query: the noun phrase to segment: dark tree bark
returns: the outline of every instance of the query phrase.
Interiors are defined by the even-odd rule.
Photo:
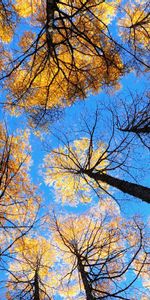
[[[92,290],[89,283],[87,279],[86,273],[84,269],[84,267],[82,263],[80,258],[78,258],[78,269],[81,276],[82,280],[86,295],[86,299],[89,300],[95,300],[95,299],[92,295]]]
[[[123,106],[123,118],[120,117],[120,112],[117,113],[116,118],[116,122],[117,128],[121,131],[135,134],[136,136],[140,138],[141,142],[149,149],[150,149],[149,143],[150,139],[150,100],[148,91],[147,91],[142,94],[134,94],[130,91],[129,97],[132,101],[130,105],[127,105],[125,100],[122,102]],[[116,112],[114,112],[115,116]]]
[[[46,12],[47,18],[46,27],[47,43],[49,54],[51,54],[52,50],[52,45],[53,43],[52,38],[54,27],[54,15],[56,7],[56,2],[58,1],[54,0],[47,0],[46,3]]]
[[[118,128],[122,131],[128,132],[132,132],[136,134],[150,134],[150,117],[146,119],[141,121],[142,122],[138,122],[136,125],[132,124],[132,123],[127,126],[128,127],[122,128]]]
[[[148,203],[150,203],[150,188],[137,184],[133,183],[114,177],[110,176],[110,175],[98,172],[95,172],[95,173],[90,170],[85,170],[82,172],[86,174],[91,178],[92,178],[96,181],[101,181],[110,185],[111,186],[116,188],[123,192],[133,196],[139,198],[144,201]]]
[[[34,286],[35,290],[34,295],[34,300],[40,300],[39,287],[39,282],[38,273],[36,269],[34,280]]]

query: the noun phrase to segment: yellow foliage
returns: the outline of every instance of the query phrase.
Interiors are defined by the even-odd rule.
[[[26,51],[28,48],[30,44],[32,44],[33,41],[35,37],[35,34],[30,31],[25,31],[23,35],[20,40],[19,45],[22,49],[22,51]]]
[[[20,239],[15,243],[14,250],[16,254],[16,261],[10,264],[10,269],[9,267],[10,272],[16,276],[10,276],[10,284],[8,281],[8,287],[10,292],[16,289],[16,285],[19,283],[18,287],[17,285],[18,290],[23,290],[32,291],[34,279],[35,277],[35,273],[38,272],[39,283],[40,295],[40,300],[44,300],[47,293],[50,295],[53,288],[56,288],[59,282],[58,277],[51,269],[51,268],[55,261],[55,253],[54,249],[48,241],[43,237],[33,238],[27,237],[23,237],[25,238]],[[44,289],[42,288],[44,284]]]
[[[115,84],[122,72],[122,64],[120,58],[117,53],[111,53],[113,45],[109,44],[105,48],[105,54],[110,64],[110,66],[104,58],[95,54],[90,55],[91,52],[80,55],[80,49],[74,50],[74,59],[76,62],[74,66],[71,64],[73,63],[71,55],[66,47],[62,45],[61,50],[58,56],[58,62],[52,58],[48,58],[46,51],[41,50],[38,56],[35,56],[26,64],[26,68],[16,70],[7,82],[7,86],[10,91],[8,98],[8,103],[12,102],[14,98],[19,99],[19,109],[24,108],[28,110],[37,105],[49,109],[58,105],[63,107],[70,105],[78,98],[83,99],[91,89],[92,92],[98,92],[103,84]],[[25,34],[21,42],[25,50],[31,35],[30,33],[27,39]]]
[[[115,14],[117,7],[120,2],[120,0],[114,1],[110,1],[102,2],[95,0],[90,0],[86,1],[84,0],[80,1],[78,0],[74,0],[70,6],[70,0],[64,0],[59,3],[57,3],[58,8],[69,15],[72,14],[72,15],[77,14],[78,9],[82,11],[80,12],[84,14],[89,10],[90,10],[99,18],[100,16],[102,21],[101,23],[102,26],[104,26],[102,23],[103,21],[106,24],[110,23]],[[42,1],[43,0],[16,0],[15,3],[15,8],[19,15],[24,18],[29,17],[33,15],[38,15],[38,12],[41,7],[44,11],[46,8],[46,0]],[[88,14],[86,17],[88,21]]]
[[[56,149],[46,156],[44,164],[46,170],[45,175],[45,181],[49,186],[53,185],[56,191],[56,199],[62,201],[62,203],[69,203],[74,205],[78,203],[79,201],[84,202],[91,202],[91,186],[96,189],[97,185],[95,181],[91,179],[86,175],[81,173],[80,170],[87,162],[88,158],[88,154],[90,143],[89,139],[83,137],[82,139],[74,141],[70,146]],[[98,147],[89,151],[91,151],[90,166],[88,164],[88,168],[92,168],[95,164],[105,149],[105,145],[101,143],[101,148]],[[107,160],[104,158],[97,168],[99,170],[105,168],[107,164]],[[102,184],[103,188],[107,189],[107,184]]]
[[[120,29],[120,33],[124,40],[129,40],[132,45],[135,51],[138,51],[138,46],[143,46],[141,47],[145,48],[149,46],[150,26],[150,18],[148,10],[148,1],[146,0],[138,1],[140,0],[133,0],[135,1],[130,1],[126,4],[124,8],[125,16],[119,21]]]
[[[64,288],[63,290],[59,290],[60,295],[65,295],[69,299],[75,299],[72,297],[77,297],[79,290],[84,291],[82,280],[81,279],[79,283],[79,275],[77,275],[77,271],[71,272],[71,276],[69,270],[72,270],[72,266],[78,266],[78,259],[80,256],[83,265],[87,266],[84,270],[88,272],[88,262],[92,267],[96,263],[104,263],[111,255],[115,257],[115,254],[123,249],[125,240],[123,241],[121,234],[121,222],[115,218],[113,222],[106,222],[105,217],[100,214],[96,217],[90,213],[81,216],[77,216],[73,215],[65,219],[64,217],[57,219],[57,223],[52,221],[51,228],[53,232],[53,238],[56,244],[56,248],[63,262],[65,271],[63,272],[63,276],[64,280],[62,280]],[[115,259],[110,261],[110,265],[108,266],[109,270],[109,276],[114,275],[114,271],[120,270],[120,264],[122,261],[122,256],[120,255],[117,260]],[[111,288],[111,279],[109,283],[109,281],[102,280],[100,290],[101,291],[109,292]]]
[[[74,215],[64,218],[64,216],[51,220],[51,228],[53,232],[53,240],[55,241],[57,250],[60,255],[64,269],[62,282],[64,293],[60,289],[60,295],[64,295],[68,299],[78,299],[78,294],[75,295],[74,292],[78,293],[80,291],[84,293],[82,271],[92,286],[94,294],[96,286],[96,294],[98,297],[106,295],[116,290],[117,283],[118,285],[118,291],[126,283],[127,277],[132,283],[132,279],[141,276],[145,290],[136,294],[136,299],[147,299],[149,284],[149,254],[145,247],[146,245],[144,239],[144,232],[141,232],[142,224],[140,220],[136,218],[137,219],[127,221],[119,217],[114,217],[113,212],[111,217],[97,212],[97,207],[91,211],[79,216]],[[131,296],[135,294],[134,284]],[[147,298],[140,298],[143,294]],[[96,282],[96,274],[99,274]],[[80,269],[82,263],[83,269]],[[132,242],[131,239],[131,233],[132,235]]]
[[[20,16],[25,18],[31,16],[29,15],[35,14],[37,13],[39,8],[42,4],[43,1],[41,0],[16,0],[15,6],[16,10]]]
[[[55,241],[59,246],[60,251],[62,252],[63,260],[67,263],[72,265],[75,259],[75,254],[73,249],[77,248],[82,251],[86,255],[87,248],[91,246],[89,245],[93,245],[92,249],[94,249],[90,251],[90,261],[91,263],[98,259],[105,259],[108,255],[108,253],[115,251],[115,249],[119,250],[120,238],[120,234],[118,228],[118,224],[120,223],[117,219],[112,222],[106,223],[105,222],[101,215],[99,215],[99,220],[91,219],[91,215],[78,216],[80,217],[74,216],[69,217],[65,220],[60,219],[57,221],[59,229],[54,227],[54,237]],[[72,252],[68,251],[68,247],[72,248]]]
[[[123,73],[123,65],[120,56],[116,50],[114,43],[109,40],[101,31],[106,30],[106,26],[110,23],[116,12],[119,1],[113,2],[114,1],[101,2],[93,0],[87,1],[74,1],[70,6],[70,1],[66,1],[57,4],[60,14],[68,13],[69,18],[74,14],[73,21],[76,33],[72,32],[72,26],[71,22],[64,18],[64,25],[56,10],[54,18],[56,25],[52,33],[52,45],[50,50],[48,45],[47,34],[45,31],[38,37],[38,41],[31,49],[32,55],[28,57],[24,63],[23,67],[18,68],[10,77],[7,82],[7,87],[10,92],[8,98],[8,104],[11,104],[15,97],[18,101],[19,105],[18,111],[22,109],[31,110],[35,106],[40,106],[49,109],[57,105],[63,107],[71,105],[77,99],[82,99],[86,97],[90,91],[97,93],[101,88],[105,84],[117,87],[117,81]],[[23,17],[31,16],[35,21],[39,22],[39,26],[43,26],[46,20],[40,21],[38,13],[40,9],[46,10],[45,3],[37,0],[25,0],[21,5],[20,1],[16,1],[16,8],[19,14]],[[25,51],[36,39],[34,32],[28,31],[23,34],[20,43],[21,48]],[[69,37],[69,44],[64,41]],[[17,112],[17,104],[15,109],[13,110]]]
[[[16,135],[9,135],[6,129],[1,122],[0,127],[0,151],[1,169],[0,175],[1,179],[0,184],[0,192],[1,204],[0,208],[1,212],[7,219],[8,220],[17,222],[19,226],[20,225],[30,219],[34,220],[35,211],[37,211],[37,206],[40,201],[40,197],[35,197],[35,186],[32,185],[28,174],[31,162],[30,151],[29,138],[29,134],[28,130],[24,131],[18,131]]]
[[[92,206],[90,210],[90,213],[94,216],[98,218],[99,218],[100,215],[114,216],[114,222],[118,222],[119,224],[120,209],[118,204],[111,198],[104,198],[103,196],[102,200],[100,196],[100,199],[97,205]],[[117,223],[116,225],[118,225]]]
[[[30,277],[33,277],[36,269],[38,266],[38,272],[39,276],[45,278],[48,274],[48,273],[50,266],[54,263],[55,259],[55,253],[52,247],[48,241],[43,237],[37,238],[39,239],[25,237],[25,238],[19,240],[15,245],[15,250],[17,253],[17,257],[19,261],[20,259],[20,265],[19,267],[21,268],[22,272],[30,271]],[[18,264],[15,263],[11,265],[10,269],[13,271],[18,270]]]
[[[60,296],[65,298],[66,299],[70,300],[74,299],[78,299],[73,297],[77,297],[77,296],[79,292],[79,287],[76,283],[76,286],[75,284],[73,285],[65,286],[64,289],[61,287],[58,292]]]
[[[13,31],[9,26],[8,28],[7,24],[3,24],[2,22],[1,15],[0,18],[0,40],[6,43],[9,43],[11,40],[13,35]]]
[[[10,1],[6,4],[0,4],[0,41],[1,41],[5,43],[9,43],[11,40],[13,36],[15,24],[13,20],[12,19],[12,14],[14,14],[11,1]]]
[[[136,260],[135,260],[134,264],[136,273],[138,273],[140,270],[140,275],[143,283],[143,287],[144,285],[145,289],[148,289],[150,293],[150,256],[147,252],[147,254],[143,252],[144,253],[140,253],[140,254]]]

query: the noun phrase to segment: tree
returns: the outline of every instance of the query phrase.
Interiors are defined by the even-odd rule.
[[[17,21],[17,16],[16,12],[14,8],[14,5],[12,0],[1,0],[0,7],[0,40],[5,43],[9,43],[11,40],[13,36]]]
[[[78,176],[78,171],[74,172],[75,164],[78,170],[78,164],[74,163],[73,157],[68,157],[68,153],[66,153],[66,147],[65,149],[61,147],[61,148],[53,150],[46,156],[45,161],[44,167],[46,168],[46,183],[49,185],[55,185],[56,191],[56,197],[64,203],[67,202],[74,204],[78,204],[79,200],[83,202],[87,202],[91,201],[90,195],[91,185],[96,191],[98,188],[97,184],[92,180],[87,183],[87,178],[82,177]],[[76,153],[72,152],[74,149],[78,149],[78,154],[81,159],[79,163],[81,165],[82,161],[84,163],[86,159],[86,151],[88,150],[89,140],[86,138],[82,138],[84,139],[74,141],[73,145],[69,147],[76,161],[77,158]],[[95,149],[94,154],[93,152],[92,160],[91,164],[97,161],[99,157],[99,149]],[[100,168],[106,168],[107,163],[104,159]],[[101,142],[101,150],[105,149],[103,144]],[[107,190],[106,184],[102,185],[102,187]]]
[[[111,112],[115,115],[117,128],[122,131],[132,133],[137,136],[144,145],[145,146],[149,149],[150,149],[149,139],[150,129],[150,112],[149,93],[147,92],[143,93],[145,94],[139,95],[141,94],[136,94],[130,93],[131,103],[127,104],[125,100],[121,101],[123,108],[122,117],[119,111],[117,113],[113,111]]]
[[[142,297],[148,298],[148,291],[144,286],[140,288],[137,281],[140,276],[146,275],[149,257],[144,227],[140,220],[136,219],[127,222],[120,218],[104,214],[96,207],[92,214],[90,213],[79,216],[70,216],[65,219],[54,215],[52,223],[52,229],[54,233],[54,239],[59,250],[61,258],[63,261],[64,269],[62,283],[64,290],[68,290],[65,295],[67,299],[85,299],[89,300],[104,299],[143,299]],[[71,298],[71,292],[74,291]]]
[[[88,212],[79,216],[79,210],[86,209],[87,204],[69,210],[78,212],[78,216],[70,214],[57,217],[55,214],[49,216],[49,211],[53,205],[53,197],[49,200],[44,188],[46,201],[42,200],[37,191],[37,187],[31,181],[30,174],[36,180],[33,170],[37,169],[37,160],[34,169],[30,168],[31,164],[31,152],[28,130],[18,130],[13,134],[6,124],[0,123],[0,271],[0,288],[3,293],[0,298],[24,300],[50,300],[60,297],[67,300],[93,300],[104,299],[149,300],[148,288],[149,258],[149,237],[146,231],[146,227],[137,216],[127,222],[121,216],[117,201],[128,201],[129,215],[131,211],[129,205],[135,202],[132,196],[150,204],[150,189],[143,184],[147,168],[147,157],[143,157],[147,149],[142,148],[143,152],[138,156],[141,145],[136,143],[139,138],[148,149],[149,117],[148,93],[133,99],[133,103],[123,100],[123,110],[116,111],[116,105],[108,111],[106,98],[105,107],[96,110],[94,116],[87,114],[85,118],[80,118],[81,128],[76,125],[76,130],[71,132],[71,122],[67,119],[65,129],[67,133],[63,133],[62,124],[58,124],[58,130],[49,128],[47,123],[51,123],[61,116],[65,107],[69,107],[76,101],[85,99],[91,93],[97,93],[102,89],[112,92],[121,88],[120,79],[130,72],[147,77],[149,67],[149,5],[147,0],[135,0],[131,2],[115,0],[0,0],[0,77],[3,93],[0,104],[4,105],[5,114],[9,112],[13,115],[7,117],[14,130],[13,117],[27,112],[28,126],[36,128],[40,126],[48,131],[46,133],[34,130],[47,147],[48,151],[43,164],[46,184],[54,187],[57,199],[64,204],[92,203]],[[41,156],[40,150],[35,142],[35,159],[40,160]],[[53,134],[54,139],[49,139],[48,130]],[[40,180],[39,186],[44,187]],[[97,201],[97,206],[92,204]]]
[[[25,30],[20,38],[19,43],[16,47],[17,56],[13,50],[12,58],[10,54],[6,64],[3,63],[3,70],[1,79],[6,79],[5,87],[6,87],[8,94],[6,107],[12,112],[16,113],[24,111],[28,112],[30,116],[41,121],[47,110],[58,107],[63,108],[70,105],[75,101],[79,99],[83,99],[88,95],[89,91],[98,92],[103,86],[116,86],[118,89],[118,79],[130,68],[134,65],[131,58],[146,68],[149,68],[145,53],[148,53],[148,34],[149,15],[147,11],[148,7],[147,2],[143,1],[140,5],[136,0],[130,8],[126,5],[121,5],[119,1],[99,1],[91,0],[70,2],[66,0],[60,2],[55,0],[39,1],[34,0],[30,1],[26,0],[22,2],[18,1],[14,4],[11,3],[10,14],[15,13],[20,21],[19,24],[25,20],[30,20],[29,30]],[[123,40],[122,42],[118,42],[116,37],[111,34],[111,21],[118,13],[121,14],[121,22],[119,26]],[[128,29],[127,18],[128,14],[131,19],[131,24]],[[130,43],[127,44],[127,36],[126,32],[129,28],[129,38]],[[134,51],[132,51],[128,44],[134,44]],[[140,50],[143,54],[143,59],[138,54]],[[129,54],[130,59],[126,59]]]
[[[39,208],[41,199],[37,195],[36,191],[36,187],[32,184],[29,175],[29,170],[30,162],[31,158],[29,153],[30,151],[29,140],[28,142],[29,135],[28,131],[22,131],[17,133],[13,135],[8,133],[7,127],[1,123],[0,126],[0,238],[1,242],[0,253],[2,267],[5,261],[11,256],[9,251],[14,244],[20,238],[27,234],[34,225]]]
[[[15,58],[10,59],[10,63],[8,63],[6,72],[2,77],[7,79],[6,84],[9,91],[7,102],[12,111],[12,106],[20,111],[22,109],[31,113],[38,112],[37,106],[45,111],[57,106],[63,107],[72,104],[77,98],[84,99],[90,90],[96,92],[104,85],[116,85],[117,81],[122,74],[124,68],[118,50],[113,41],[103,34],[106,30],[106,26],[110,23],[112,18],[115,14],[117,7],[117,3],[111,2],[83,1],[76,1],[71,3],[67,1],[62,2],[49,0],[44,2],[34,1],[23,1],[22,6],[20,1],[16,1],[15,8],[18,15],[23,18],[30,18],[32,25],[31,30],[24,32],[20,38],[19,47],[20,55]]]
[[[123,39],[133,50],[134,55],[137,57],[143,56],[142,57],[143,60],[148,61],[149,51],[150,51],[149,44],[150,32],[149,27],[150,23],[149,4],[150,3],[146,0],[139,1],[135,0],[133,1],[127,2],[121,9],[124,14],[120,21],[119,20],[120,33]]]
[[[54,287],[56,289],[57,277],[58,276],[54,275],[51,269],[55,261],[55,252],[53,248],[50,243],[43,237],[38,236],[38,238],[26,237],[22,238],[16,243],[14,248],[15,254],[15,261],[10,264],[9,271],[9,277],[6,285],[8,291],[6,294],[8,299],[22,299],[27,300],[34,299],[32,300],[52,299],[51,296]]]
[[[94,124],[89,126],[85,120],[84,128],[82,128],[82,132],[85,133],[86,137],[85,136],[76,140],[69,142],[69,138],[60,139],[62,146],[51,151],[45,158],[44,166],[45,168],[45,180],[48,185],[54,185],[58,195],[58,198],[62,198],[62,201],[69,201],[74,203],[77,197],[84,202],[88,201],[88,194],[91,188],[99,194],[101,191],[109,194],[108,185],[114,187],[123,192],[138,198],[150,204],[150,189],[139,184],[130,182],[129,181],[112,176],[109,172],[119,169],[130,174],[130,169],[127,168],[127,161],[129,154],[131,139],[126,136],[120,139],[115,137],[114,126],[113,127],[107,144],[96,139],[96,131],[98,123],[98,111],[96,111],[93,123]],[[91,117],[90,122],[91,124]]]

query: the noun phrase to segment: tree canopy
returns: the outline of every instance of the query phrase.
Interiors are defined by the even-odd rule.
[[[149,203],[150,201],[150,189],[139,184],[135,183],[113,176],[108,173],[120,170],[122,172],[130,174],[130,169],[126,169],[129,153],[129,146],[131,141],[127,136],[123,137],[114,144],[115,136],[114,128],[110,134],[110,138],[108,139],[106,144],[102,141],[96,139],[96,128],[98,125],[98,111],[96,111],[90,125],[85,122],[85,126],[79,133],[86,133],[86,137],[75,140],[73,142],[69,141],[67,137],[62,140],[63,146],[50,151],[50,153],[46,155],[44,164],[45,174],[45,180],[48,185],[54,185],[56,192],[57,198],[64,202],[68,200],[74,204],[79,201],[87,202],[91,200],[88,196],[90,191],[93,189],[100,198],[102,193],[110,194],[109,193],[108,187],[114,187],[123,192],[138,198]],[[61,133],[60,138],[61,140]]]
[[[75,283],[74,297],[76,292],[76,297],[83,293],[84,293],[87,300],[96,299],[102,299],[106,297],[114,299],[126,299],[126,291],[128,294],[127,300],[128,299],[131,291],[131,298],[134,292],[134,283],[142,271],[143,267],[149,262],[145,263],[147,255],[142,249],[142,238],[140,225],[136,223],[126,224],[117,217],[107,223],[105,219],[100,215],[95,219],[93,215],[91,220],[90,216],[84,216],[78,217],[73,217],[69,218],[63,222],[55,220],[56,241],[63,256],[63,260],[67,266],[68,272],[67,276],[68,280],[68,287],[70,284],[71,292],[73,288],[71,284]],[[122,283],[127,280],[129,270],[135,272],[132,279],[130,278],[128,284]],[[142,289],[137,296],[137,300],[142,293]],[[125,261],[126,254],[129,260],[130,261]],[[77,289],[76,285],[80,285]],[[78,272],[79,276],[75,273]]]
[[[39,110],[43,109],[43,115],[48,110],[58,106],[63,108],[72,104],[79,99],[84,99],[88,96],[89,92],[96,93],[102,88],[106,86],[113,86],[118,89],[119,85],[118,81],[122,75],[140,64],[137,70],[141,70],[149,68],[147,58],[149,48],[148,44],[149,26],[148,2],[143,0],[141,4],[136,1],[130,5],[126,4],[125,6],[118,1],[66,1],[46,0],[48,1],[33,1],[16,1],[15,3],[4,1],[2,3],[2,22],[5,24],[2,27],[1,39],[3,43],[10,42],[14,33],[15,49],[8,54],[4,48],[2,52],[2,65],[4,61],[1,79],[5,79],[5,83],[8,93],[6,106],[16,113],[23,111],[37,115]],[[117,35],[111,33],[111,27],[116,16],[121,16],[119,22],[115,24],[122,40],[118,41]],[[17,41],[15,41],[16,32],[15,27],[22,31],[25,20],[27,25]],[[8,36],[2,34],[6,27]],[[16,27],[16,18],[18,25]],[[141,51],[143,58],[141,60]],[[5,48],[9,49],[9,45]]]
[[[42,0],[0,0],[0,83],[1,87],[0,114],[0,299],[13,300],[98,300],[106,299],[137,300],[148,300],[150,293],[150,243],[148,210],[150,201],[150,190],[149,186],[150,114],[148,83],[150,32],[150,6],[148,0]]]

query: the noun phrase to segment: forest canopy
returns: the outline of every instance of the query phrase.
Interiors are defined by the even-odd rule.
[[[150,106],[148,85],[150,48],[150,6],[148,0],[115,0],[0,0],[0,83],[1,87],[0,112],[0,299],[13,300],[98,300],[103,299],[148,300],[150,292],[150,263],[149,206],[150,201],[149,174],[150,124]]]
[[[119,1],[60,1],[48,0],[43,2],[39,1],[17,1],[14,3],[10,1],[2,1],[2,10],[1,17],[3,26],[0,31],[2,44],[2,74],[1,79],[6,86],[7,92],[7,97],[6,106],[11,112],[16,114],[24,111],[37,115],[38,110],[43,110],[43,115],[48,110],[54,107],[64,107],[72,105],[74,101],[84,99],[89,95],[89,92],[98,93],[100,89],[106,86],[110,87],[119,88],[119,79],[125,74],[134,69],[144,73],[149,68],[148,61],[148,55],[149,47],[148,43],[149,31],[149,25],[148,2],[144,1],[138,3],[138,1],[131,1],[130,10],[128,4],[124,5]],[[13,41],[13,51],[9,52],[8,42]],[[112,24],[117,15],[119,21],[114,23],[116,28],[112,29]],[[18,30],[22,31],[22,27],[25,27],[20,37],[16,36]],[[3,34],[3,30],[7,31],[8,38]],[[118,36],[114,33],[115,29],[118,33]]]

